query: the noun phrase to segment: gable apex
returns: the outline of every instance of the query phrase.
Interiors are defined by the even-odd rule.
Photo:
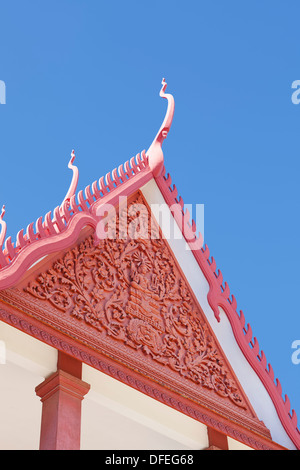
[[[178,243],[178,250],[173,247],[173,241],[169,241],[178,280],[178,272],[182,272],[182,279],[185,278],[187,289],[203,319],[203,322],[215,338],[216,348],[221,359],[218,368],[223,360],[228,366],[224,374],[229,374],[239,392],[229,394],[229,387],[227,391],[226,401],[231,403],[225,406],[223,398],[218,403],[221,408],[217,410],[216,403],[202,386],[201,405],[213,419],[210,413],[219,415],[221,425],[226,426],[227,420],[233,421],[240,431],[241,428],[249,442],[249,433],[259,433],[258,444],[300,449],[300,434],[297,427],[297,417],[286,395],[283,400],[281,385],[200,234],[197,234],[194,220],[192,220],[165,167],[162,144],[170,129],[174,112],[174,96],[165,93],[166,83],[163,79],[160,96],[168,100],[168,109],[163,123],[147,153],[145,150],[77,193],[78,169],[74,165],[75,154],[72,153],[69,168],[74,172],[70,188],[62,204],[35,222],[29,225],[25,234],[21,229],[13,243],[11,237],[6,238],[5,210],[3,209],[0,217],[0,305],[1,319],[7,323],[13,323],[12,314],[21,329],[22,321],[34,319],[43,299],[52,305],[46,309],[46,317],[37,318],[43,328],[46,324],[47,334],[53,329],[62,342],[60,329],[50,321],[53,307],[65,313],[65,307],[72,304],[65,291],[64,294],[58,289],[55,297],[62,304],[53,306],[53,296],[46,292],[41,294],[37,271],[60,253],[73,263],[72,252],[84,232],[90,236],[80,242],[95,251],[95,244],[99,241],[94,237],[99,221],[97,210],[105,204],[117,206],[121,197],[138,197],[149,207],[154,200],[165,203],[168,211],[172,207],[177,209],[171,213],[182,233],[184,238]],[[119,345],[125,341],[121,326],[127,317],[127,343],[132,342],[130,347],[140,365],[139,358],[143,358],[150,367],[144,375],[144,384],[161,383],[162,373],[155,379],[149,377],[151,366],[154,362],[159,370],[159,360],[166,361],[159,353],[159,347],[168,333],[166,329],[166,312],[157,314],[157,310],[161,312],[162,305],[158,309],[157,299],[150,301],[145,293],[147,289],[139,291],[138,282],[132,287],[131,298],[127,292],[125,314],[121,307],[122,297],[116,298],[113,305],[117,310],[109,315],[116,315],[119,319],[111,318],[110,333],[105,333]],[[198,360],[191,352],[190,363],[180,348],[176,351],[183,362],[178,365],[176,362],[162,364],[168,368],[169,377],[176,372],[186,384],[189,380],[191,397],[183,387],[180,392],[169,385],[166,386],[173,398],[184,397],[180,403],[188,408],[190,403],[199,400],[192,377],[186,377]],[[89,315],[83,310],[82,298],[77,297],[78,303],[74,307],[75,313],[63,319],[68,323],[72,317],[69,327],[76,327],[79,320],[92,338],[102,327],[96,325],[104,311],[93,312]],[[242,383],[239,373],[243,376],[240,364],[247,364],[253,383],[258,383],[269,405],[264,412],[257,397],[249,396],[245,383]],[[226,331],[230,337],[232,351],[238,351],[239,359],[233,368],[234,358],[229,358],[230,351],[225,350],[222,342]],[[87,355],[87,362],[95,361],[93,346],[80,338],[79,343]],[[37,272],[37,277],[27,286],[27,291],[21,295],[19,289],[29,273]],[[135,349],[134,345],[138,337],[141,340],[141,322],[146,322],[145,338],[147,336],[149,343],[146,340]],[[120,376],[126,366],[120,350],[114,360],[121,363]],[[184,323],[177,310],[174,309],[177,326],[180,329]],[[149,246],[145,244],[145,254],[149,254],[149,263],[154,259]],[[79,330],[72,336],[71,344],[74,346],[80,335]],[[145,284],[148,278],[148,272],[138,273]],[[242,414],[244,422],[235,407],[249,411],[249,414]],[[48,266],[55,278],[58,275],[54,266]],[[180,247],[185,243],[190,249],[183,252]],[[133,366],[134,380],[138,381],[138,374]],[[98,291],[98,307],[103,304]],[[18,318],[18,313],[26,305],[25,311]],[[246,408],[234,402],[235,399],[246,405]],[[153,318],[145,320],[152,310]],[[169,359],[172,356],[172,346],[170,344]],[[5,304],[10,304],[9,315]],[[47,276],[45,271],[39,273],[43,277]],[[103,261],[103,274],[107,267]],[[37,291],[44,299],[36,297]],[[112,356],[106,352],[113,364]],[[118,289],[113,295],[121,294]],[[188,258],[190,265],[185,265]],[[273,419],[274,410],[277,418]]]

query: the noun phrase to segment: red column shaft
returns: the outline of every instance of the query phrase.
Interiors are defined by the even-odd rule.
[[[214,429],[210,427],[207,428],[208,434],[209,446],[207,450],[228,450],[228,441],[227,436]]]
[[[81,420],[81,407],[82,399],[89,390],[90,386],[79,378],[61,369],[59,369],[35,388],[36,393],[41,399],[43,405],[42,410],[41,430],[40,441],[40,450],[80,450]]]

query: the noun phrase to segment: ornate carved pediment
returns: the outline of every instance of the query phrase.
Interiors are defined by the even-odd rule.
[[[36,316],[38,311],[42,312],[43,319],[75,337],[133,369],[211,409],[237,420],[243,415],[243,422],[261,432],[264,427],[257,419],[210,327],[167,242],[161,236],[157,225],[150,218],[150,211],[139,191],[125,208],[109,220],[107,228],[113,227],[114,238],[107,237],[96,241],[92,233],[53,262],[42,272],[36,272],[34,279],[23,288],[23,293],[14,290],[14,296],[22,296],[23,307],[30,306],[30,312]],[[122,211],[126,211],[127,221],[126,227],[120,223]],[[141,237],[124,236],[131,230],[140,233]]]

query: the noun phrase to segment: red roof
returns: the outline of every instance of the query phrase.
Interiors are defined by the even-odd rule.
[[[164,122],[148,151],[143,151],[110,172],[76,194],[76,189],[78,178],[78,170],[74,163],[75,155],[72,151],[69,167],[73,170],[73,178],[68,192],[62,204],[27,227],[26,233],[21,229],[17,235],[15,243],[9,236],[5,241],[6,234],[5,213],[4,207],[0,216],[0,289],[6,289],[16,284],[30,267],[44,256],[66,248],[76,241],[82,228],[88,225],[96,229],[97,221],[95,207],[99,201],[114,203],[121,192],[129,195],[149,181],[154,178],[165,200],[169,207],[175,205],[174,217],[188,242],[195,258],[209,285],[208,301],[218,321],[220,321],[219,306],[224,310],[231,325],[234,336],[239,347],[267,390],[277,411],[278,416],[286,432],[296,447],[300,450],[300,433],[297,427],[297,417],[295,411],[291,409],[289,398],[282,395],[282,388],[272,369],[252,332],[251,326],[246,321],[242,311],[237,312],[237,302],[230,290],[208,249],[206,244],[203,248],[201,233],[197,237],[195,222],[191,220],[188,211],[184,211],[184,203],[164,166],[162,144],[171,126],[174,110],[174,101],[172,95],[165,94],[166,84],[163,80],[163,85],[160,95],[168,100],[168,108]]]

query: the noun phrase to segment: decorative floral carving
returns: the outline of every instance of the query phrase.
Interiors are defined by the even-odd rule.
[[[70,315],[98,330],[100,334],[104,334],[131,347],[162,365],[168,367],[182,376],[230,400],[236,405],[243,408],[247,407],[220,353],[202,313],[193,298],[186,282],[175,263],[169,248],[163,239],[156,237],[134,239],[130,238],[119,238],[118,224],[114,219],[117,235],[115,239],[107,238],[102,240],[95,246],[94,239],[91,235],[55,262],[48,271],[39,275],[36,280],[28,285],[24,290],[38,299],[49,302],[65,314]],[[149,235],[153,233],[153,224],[148,223],[149,213],[134,210],[137,204],[145,205],[141,194],[128,206],[128,213],[136,214],[139,223],[149,227]],[[132,215],[130,220],[131,228],[136,221]]]

